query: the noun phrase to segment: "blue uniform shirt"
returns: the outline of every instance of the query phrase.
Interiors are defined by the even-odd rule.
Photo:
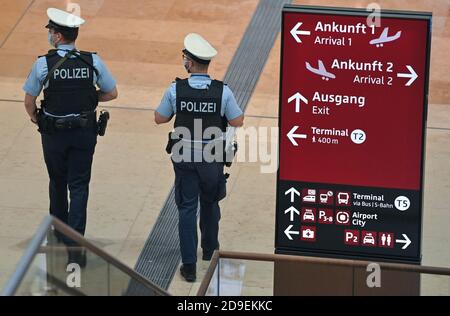
[[[39,57],[35,63],[22,89],[29,95],[37,97],[40,93],[43,87],[43,83],[48,73],[48,69],[47,62],[45,57]],[[102,92],[110,92],[115,88],[116,82],[99,56],[93,53],[93,65],[97,70],[99,75],[97,76],[94,72],[94,85],[98,86]],[[58,53],[61,57],[65,56],[67,52],[75,48],[75,45],[64,44],[58,46]]]
[[[240,108],[237,103],[233,94],[229,87],[225,85],[223,91],[222,100],[221,115],[226,117],[228,121],[235,119],[243,114],[242,110]],[[176,83],[173,83],[167,90],[164,95],[161,102],[156,111],[161,115],[165,117],[170,117],[174,114],[176,114]],[[188,81],[190,86],[195,89],[206,89],[208,85],[210,85],[212,80],[209,75],[205,74],[192,74]]]

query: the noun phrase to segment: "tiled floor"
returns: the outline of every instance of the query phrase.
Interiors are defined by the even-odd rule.
[[[106,137],[99,139],[93,169],[87,238],[129,265],[133,266],[173,182],[173,172],[164,148],[170,126],[156,127],[152,121],[154,109],[171,80],[178,76],[184,76],[181,60],[182,39],[187,32],[200,32],[218,48],[219,54],[210,71],[216,79],[223,77],[256,6],[258,0],[195,0],[187,2],[180,0],[79,0],[83,15],[88,21],[81,32],[78,48],[96,51],[102,56],[119,83],[120,98],[109,105],[121,108],[110,109],[112,119]],[[39,136],[27,118],[21,102],[23,95],[21,87],[35,58],[49,49],[44,26],[47,20],[45,10],[50,6],[64,8],[66,0],[0,0],[0,110],[0,230],[0,288],[4,285],[48,208],[47,176],[42,157]],[[424,231],[424,265],[448,266],[450,260],[449,206],[450,170],[447,162],[450,157],[450,63],[448,57],[450,46],[450,2],[445,0],[397,1],[379,1],[383,8],[433,11],[434,15],[429,108],[426,172]],[[273,253],[275,218],[275,191],[276,175],[260,173],[260,163],[236,163],[232,169],[228,189],[228,198],[222,202],[221,249],[267,253]],[[277,126],[280,40],[275,45],[247,110],[246,126]],[[199,285],[184,283],[177,274],[169,290],[173,294],[194,295]],[[374,1],[319,1],[295,1],[304,4],[364,7]],[[199,262],[198,277],[199,282],[208,266],[208,262]],[[257,284],[251,283],[247,293],[265,293]]]

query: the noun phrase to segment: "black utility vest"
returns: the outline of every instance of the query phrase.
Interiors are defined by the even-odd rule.
[[[93,60],[92,53],[86,52],[78,52],[80,56],[68,58],[49,78],[48,83],[48,87],[44,89],[45,110],[49,113],[56,115],[80,114],[83,112],[90,112],[95,110],[98,104],[98,96],[94,82],[94,74],[96,71],[93,65]],[[63,58],[58,54],[56,50],[52,50],[46,56],[47,64],[49,72],[54,66],[59,61]]]
[[[209,127],[218,127],[222,132],[226,132],[227,124],[228,123],[225,117],[221,116],[222,98],[224,85],[223,82],[216,80],[212,80],[208,89],[198,89],[192,88],[189,84],[188,79],[176,79],[176,117],[174,127],[184,127],[190,130],[191,137],[195,140],[211,140],[211,138],[203,138],[204,132]],[[198,139],[199,131],[194,132],[194,120],[201,120],[202,126],[201,134],[203,139]]]

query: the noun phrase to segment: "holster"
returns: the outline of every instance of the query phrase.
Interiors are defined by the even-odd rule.
[[[45,114],[42,109],[38,109],[37,114],[37,116],[38,132],[44,135],[49,135],[53,134],[56,130],[55,128],[54,119],[53,118],[46,115]]]
[[[102,110],[100,113],[98,123],[98,128],[97,132],[99,136],[104,136],[106,131],[107,125],[110,118],[109,112],[105,110]]]
[[[235,141],[234,141],[229,148],[228,150],[224,144],[224,165],[229,168],[230,167],[232,166],[232,163],[236,154],[238,150],[238,143]]]
[[[171,154],[172,152],[173,146],[180,141],[182,140],[180,139],[173,139],[172,136],[172,132],[169,132],[168,135],[168,141],[166,147],[166,152],[167,154]]]

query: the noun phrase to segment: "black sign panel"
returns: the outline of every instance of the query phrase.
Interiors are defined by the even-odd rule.
[[[278,185],[278,225],[285,229],[278,232],[277,250],[291,250],[300,246],[303,251],[310,251],[314,253],[326,253],[339,256],[349,255],[364,258],[388,258],[404,261],[413,261],[420,255],[420,229],[417,224],[417,220],[420,216],[420,195],[415,191],[408,190],[382,189],[336,185],[329,185],[281,181]]]

